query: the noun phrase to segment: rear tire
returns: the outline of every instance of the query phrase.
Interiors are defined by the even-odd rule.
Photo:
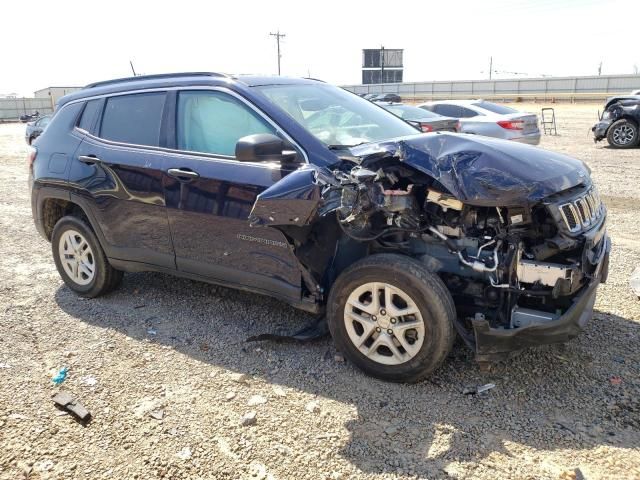
[[[123,277],[123,272],[115,269],[110,265],[102,248],[94,232],[84,220],[74,216],[65,216],[58,221],[54,228],[51,241],[53,256],[58,272],[68,287],[83,297],[92,298],[107,294],[118,287]]]
[[[640,138],[638,125],[627,119],[620,119],[613,123],[609,128],[607,132],[607,140],[610,146],[621,149],[628,148],[632,148],[638,146]]]
[[[456,316],[455,307],[451,295],[441,280],[418,261],[407,256],[395,254],[377,254],[365,258],[353,264],[340,275],[332,287],[328,300],[327,311],[328,324],[336,346],[346,357],[367,374],[387,381],[398,382],[417,382],[427,377],[444,361],[451,350],[456,336],[454,326]]]

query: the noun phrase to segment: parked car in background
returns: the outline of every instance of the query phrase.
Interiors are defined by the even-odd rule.
[[[34,121],[27,123],[25,134],[25,140],[30,146],[34,140],[39,136],[40,136],[51,120],[52,114],[41,117]]]
[[[37,120],[40,116],[40,112],[36,111],[30,114],[24,114],[19,117],[20,122],[25,123]]]
[[[636,90],[633,90],[631,93],[631,95],[640,95],[640,89]]]
[[[188,73],[137,77],[96,83],[60,99],[51,124],[30,149],[28,160],[32,211],[37,230],[49,241],[56,268],[68,287],[82,297],[97,297],[116,289],[125,272],[157,271],[268,295],[325,318],[337,347],[355,365],[373,376],[396,382],[417,381],[429,375],[447,358],[458,334],[475,351],[478,361],[494,361],[527,346],[565,341],[576,336],[592,316],[597,286],[607,278],[610,241],[606,231],[606,211],[583,161],[515,142],[450,133],[416,135],[416,128],[382,108],[340,88],[309,79]]]
[[[607,100],[602,114],[599,120],[592,128],[594,135],[594,141],[597,142],[606,138],[609,145],[615,148],[632,148],[640,145],[640,95],[632,95],[630,96],[612,97]]]
[[[449,100],[428,102],[418,106],[441,115],[460,120],[460,132],[474,134],[516,141],[533,145],[539,145],[541,135],[538,125],[538,119],[536,114],[520,112],[510,107],[482,100]]]
[[[371,100],[379,95],[380,94],[369,93],[364,95],[363,94],[363,98],[369,100]]]
[[[426,132],[444,131],[457,132],[459,129],[459,121],[456,119],[442,116],[427,110],[413,106],[400,103],[381,103],[380,106],[403,119],[419,127],[421,131]]]
[[[374,98],[369,99],[374,102],[391,102],[400,103],[402,100],[400,96],[394,93],[385,93],[383,94],[378,94],[373,97]]]

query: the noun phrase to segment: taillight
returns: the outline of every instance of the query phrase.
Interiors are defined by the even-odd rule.
[[[431,132],[433,131],[433,127],[431,125],[423,123],[421,123],[420,125],[421,131],[427,133],[427,132]]]
[[[29,169],[31,169],[37,155],[37,148],[33,147],[29,147],[27,158]]]
[[[524,126],[524,121],[522,120],[516,120],[508,121],[504,120],[506,121],[498,121],[497,124],[503,128],[511,130],[523,130]]]

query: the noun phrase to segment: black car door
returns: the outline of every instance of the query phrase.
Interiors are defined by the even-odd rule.
[[[239,162],[234,159],[236,141],[242,137],[258,133],[276,133],[276,128],[242,99],[228,91],[213,89],[209,90],[186,90],[178,92],[176,101],[175,126],[175,153],[167,158],[164,183],[167,208],[175,251],[178,270],[234,285],[247,287],[286,297],[299,297],[300,275],[296,260],[284,235],[273,228],[250,228],[247,219],[258,194],[288,173],[277,164]]]
[[[151,92],[147,93],[122,95],[88,101],[77,128],[84,138],[76,153],[76,161],[72,162],[70,181],[75,188],[75,193],[88,205],[104,237],[104,247],[109,257],[175,269],[175,259],[164,201],[162,180],[165,158],[159,148],[161,127],[166,96],[166,92]]]

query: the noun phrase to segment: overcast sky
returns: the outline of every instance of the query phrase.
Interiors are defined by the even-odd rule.
[[[277,72],[275,39],[268,34],[279,30],[287,35],[282,41],[282,74],[292,76],[310,76],[338,84],[361,83],[362,48],[404,48],[405,81],[487,78],[489,56],[494,57],[494,70],[532,75],[595,75],[602,60],[602,74],[634,73],[634,65],[640,68],[637,0],[454,0],[386,2],[341,0],[291,1],[265,0],[211,1],[76,1],[6,0],[0,4],[2,36],[0,51],[0,93],[14,93],[32,97],[34,90],[50,86],[73,86],[131,74],[129,59],[133,60],[137,72],[146,74],[177,71],[209,71],[272,74]],[[497,78],[514,76],[505,72]]]

